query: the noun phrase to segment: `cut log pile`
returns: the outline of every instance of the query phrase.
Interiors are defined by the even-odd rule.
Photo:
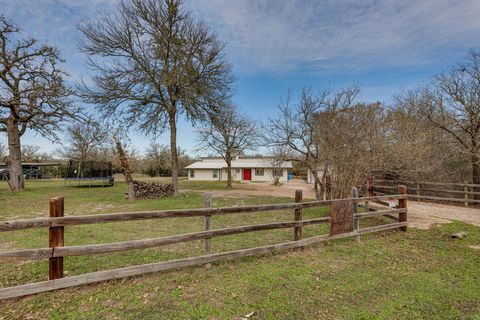
[[[151,183],[139,181],[133,181],[134,186],[135,198],[138,199],[154,199],[164,197],[168,197],[173,196],[174,192],[174,188],[173,184],[163,184]],[[128,192],[125,196],[128,197]]]

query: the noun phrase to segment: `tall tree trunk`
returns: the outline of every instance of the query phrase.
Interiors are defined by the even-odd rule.
[[[316,200],[321,200],[321,181],[319,177],[318,178],[318,173],[316,170],[310,169],[311,172],[314,178],[314,189]]]
[[[123,172],[128,189],[128,198],[132,200],[136,198],[135,195],[134,185],[132,175],[132,170],[125,151],[120,140],[116,140],[115,142],[117,151],[123,170]]]
[[[232,171],[231,164],[231,153],[229,152],[226,153],[227,171],[227,188],[232,188],[232,174],[231,169]]]
[[[123,173],[125,177],[126,182],[128,183],[133,181],[132,175],[132,171],[125,151],[120,140],[115,140],[117,152],[118,153],[120,162],[123,169]]]
[[[170,141],[171,157],[172,177],[172,181],[174,188],[174,196],[177,196],[179,193],[178,169],[178,157],[176,139],[176,122],[175,113],[171,114],[170,115],[169,123],[170,125]]]
[[[17,122],[13,119],[9,119],[7,122],[7,133],[8,139],[9,153],[7,159],[7,166],[9,170],[10,179],[9,180],[12,191],[17,191],[25,189],[24,178],[22,169],[21,152],[20,134]]]

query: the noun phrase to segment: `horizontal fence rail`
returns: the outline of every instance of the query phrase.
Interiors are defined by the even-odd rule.
[[[63,197],[50,199],[50,217],[27,220],[6,221],[0,222],[0,231],[9,231],[43,227],[49,228],[49,248],[27,249],[0,253],[0,262],[13,262],[44,259],[49,259],[49,280],[7,288],[0,288],[0,300],[106,280],[138,275],[146,273],[197,265],[223,260],[256,255],[302,247],[318,242],[354,236],[358,241],[361,234],[377,232],[394,229],[406,230],[407,224],[406,187],[400,187],[400,194],[393,195],[303,202],[301,192],[297,189],[294,203],[211,208],[211,195],[207,195],[205,203],[206,208],[193,209],[101,214],[63,217]],[[205,231],[195,232],[157,238],[75,246],[64,246],[64,227],[75,225],[122,221],[129,221],[164,218],[181,218],[184,217],[205,217]],[[205,239],[205,255],[174,260],[88,273],[81,275],[63,278],[63,257],[100,254],[156,247]],[[210,238],[264,230],[282,229],[283,228],[292,228],[294,232],[294,240],[277,244],[253,248],[210,254],[211,247]],[[293,209],[294,221],[279,222],[214,229],[210,229],[210,220],[213,216],[222,214],[249,213],[285,209]],[[334,210],[344,210],[340,213],[352,221],[342,220],[333,220],[331,216],[302,220],[302,209],[329,206]],[[357,212],[357,204],[370,201],[381,201],[387,199],[398,200],[398,208],[378,211]],[[330,222],[330,234],[302,239],[302,228],[306,226]],[[393,217],[397,222],[366,228],[360,228],[359,219],[380,216]],[[352,231],[334,231],[345,227],[345,221]]]
[[[286,228],[296,228],[304,226],[330,222],[330,217],[322,217],[320,218],[310,219],[306,220],[253,225],[235,227],[199,232],[178,235],[151,239],[126,241],[120,242],[66,247],[46,248],[31,249],[7,252],[0,253],[0,262],[4,262],[33,260],[60,257],[107,253],[149,248],[210,238],[256,231]],[[385,216],[407,212],[407,209],[393,209],[389,210],[385,210],[354,214],[354,218],[366,218],[380,216]]]
[[[466,186],[471,187],[480,187],[480,185],[478,184],[473,184],[465,182],[466,183],[455,183],[437,182],[433,182],[417,181],[419,182],[414,181],[398,180],[390,180],[374,179],[374,182],[381,183],[394,183],[404,185],[414,185],[418,183],[422,184],[423,185],[436,185],[451,186],[462,187],[466,185]]]
[[[311,202],[259,205],[230,207],[189,209],[154,211],[119,213],[115,213],[88,215],[83,215],[53,218],[40,218],[25,220],[4,221],[0,222],[0,231],[7,231],[46,227],[54,227],[78,225],[101,223],[126,221],[169,218],[195,217],[204,216],[210,216],[222,214],[231,214],[248,213],[288,209],[299,209],[326,206],[336,202],[350,199],[332,199],[334,200],[310,201]],[[386,196],[379,196],[356,198],[349,198],[355,202],[360,202],[377,200],[396,199],[404,199],[405,195],[390,195]]]
[[[420,200],[426,200],[436,202],[445,202],[462,203],[466,208],[470,204],[476,204],[480,203],[480,184],[462,183],[450,183],[434,182],[394,180],[373,180],[373,184],[369,186],[370,194],[383,195],[385,196],[391,193],[395,193],[398,188],[398,185],[403,184],[408,186],[408,198],[419,201]]]
[[[417,188],[422,191],[433,192],[445,193],[458,194],[480,195],[480,192],[469,191],[455,190],[435,189]],[[396,190],[399,188],[396,186],[376,185],[375,184],[374,188],[390,190]],[[415,191],[418,189],[414,187],[413,187],[408,189],[411,191]],[[480,185],[477,186],[480,188]]]
[[[148,264],[132,266],[110,270],[94,272],[86,274],[64,278],[40,282],[2,289],[0,289],[0,299],[4,299],[44,292],[108,280],[140,275],[150,273],[215,262],[237,258],[260,255],[303,247],[324,241],[339,239],[364,234],[385,231],[405,227],[407,226],[407,222],[400,222],[390,224],[361,229],[353,232],[334,235],[324,235],[312,237],[301,240],[253,248],[201,256]]]

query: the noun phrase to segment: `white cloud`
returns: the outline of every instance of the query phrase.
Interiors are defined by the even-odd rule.
[[[227,53],[239,75],[271,73],[277,75],[280,80],[284,74],[296,76],[300,73],[326,76],[357,72],[362,75],[374,72],[380,68],[392,69],[402,67],[425,69],[426,64],[437,64],[436,68],[447,60],[453,61],[464,56],[469,48],[480,47],[480,0],[251,0],[185,0],[188,7],[209,24],[227,44]],[[99,10],[112,9],[117,0],[0,0],[1,13],[12,19],[21,26],[25,34],[59,47],[67,61],[66,67],[76,80],[85,73],[85,56],[77,51],[76,43],[80,35],[76,26],[83,18],[94,18]],[[371,86],[364,91],[364,95],[374,100],[379,96],[391,95],[397,85],[393,75],[384,85]],[[29,135],[26,143],[42,144],[47,148],[52,145],[35,136]],[[184,129],[184,145],[193,145],[187,129]],[[253,96],[252,105],[259,98]],[[270,103],[269,98],[264,98],[266,104]]]
[[[115,0],[18,0],[14,1],[6,0],[0,0],[1,13],[20,27],[25,38],[34,38],[44,43],[58,47],[62,51],[62,56],[66,61],[65,68],[75,80],[80,79],[85,73],[85,56],[77,49],[77,43],[80,36],[77,26],[83,19],[96,17],[99,11],[114,7]]]
[[[239,73],[285,73],[298,71],[314,74],[325,74],[363,70],[379,67],[391,67],[414,66],[431,62],[441,55],[455,53],[459,58],[469,48],[478,46],[480,38],[480,1],[464,0],[382,0],[341,0],[237,0],[186,0],[187,6],[213,27],[227,44],[227,53]],[[0,0],[3,13],[21,24],[27,34],[54,44],[63,50],[67,59],[74,61],[68,65],[74,75],[83,71],[76,63],[84,58],[77,52],[76,41],[79,36],[76,24],[86,17],[95,17],[98,11],[114,7],[116,0],[16,0]]]
[[[480,38],[480,1],[460,0],[357,1],[353,0],[336,1],[250,0],[239,1],[219,0],[190,0],[190,7],[218,30],[221,37],[227,42],[229,54],[238,65],[239,70],[280,73],[300,69],[314,73],[318,71],[348,71],[381,66],[413,66],[428,62],[436,56],[438,51],[453,50],[462,51],[463,55],[467,49],[478,45]]]

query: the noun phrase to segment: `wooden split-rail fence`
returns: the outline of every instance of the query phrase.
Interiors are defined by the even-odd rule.
[[[398,194],[386,196],[358,197],[320,201],[302,201],[302,192],[298,189],[295,194],[295,203],[290,203],[228,207],[212,207],[211,195],[206,195],[205,208],[181,210],[172,210],[64,216],[64,197],[50,199],[50,216],[46,218],[39,218],[27,220],[0,221],[0,232],[37,228],[49,228],[49,247],[5,252],[0,252],[0,262],[4,263],[43,259],[49,259],[49,280],[4,288],[0,288],[0,299],[12,298],[107,280],[121,278],[183,267],[207,264],[223,260],[258,255],[304,247],[319,242],[348,237],[359,239],[359,235],[393,229],[407,230],[407,192],[406,187],[400,186]],[[88,245],[64,246],[65,228],[70,226],[111,222],[155,219],[178,218],[185,217],[203,217],[205,224],[205,231],[182,234],[157,238]],[[64,258],[69,256],[90,255],[156,247],[197,240],[205,240],[205,255],[94,272],[64,278],[63,266]],[[211,253],[211,238],[264,230],[280,229],[283,228],[293,228],[293,240],[288,242],[220,253]],[[232,227],[220,229],[211,229],[211,219],[218,215],[261,212],[286,209],[293,209],[293,221],[279,222]],[[370,201],[380,201],[386,199],[398,199],[398,208],[376,211],[357,212],[358,204]],[[302,239],[302,227],[321,223],[330,223],[330,234],[320,235]],[[395,222],[371,227],[361,228],[358,220],[369,217],[392,216],[399,215]],[[330,216],[320,217],[306,220],[302,219],[302,209],[331,206]]]
[[[450,203],[460,205],[467,207],[470,205],[476,205],[480,204],[480,184],[474,184],[466,182],[462,183],[452,183],[434,182],[416,181],[394,180],[373,180],[371,179],[368,187],[371,195],[375,194],[380,195],[386,195],[395,193],[398,188],[398,185],[404,185],[408,187],[408,198],[412,200],[423,201],[446,203]]]

